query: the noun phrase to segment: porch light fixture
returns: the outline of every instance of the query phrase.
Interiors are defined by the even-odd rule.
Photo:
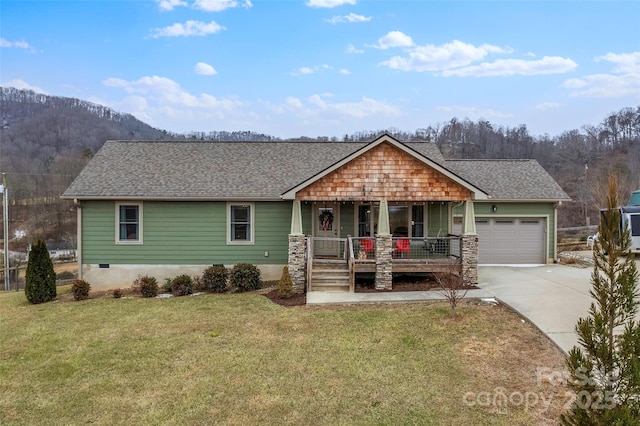
[[[492,205],[492,212],[495,212],[493,213],[497,212],[497,205],[493,204],[495,205]]]

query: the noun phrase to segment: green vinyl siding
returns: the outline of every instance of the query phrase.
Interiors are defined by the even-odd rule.
[[[290,230],[291,202],[255,202],[255,241],[251,244],[235,245],[227,243],[227,202],[142,202],[142,222],[143,244],[116,244],[115,239],[116,225],[115,202],[103,201],[87,201],[82,203],[82,248],[83,264],[165,264],[169,265],[192,264],[232,264],[243,262],[258,264],[283,264],[287,263],[288,235]]]

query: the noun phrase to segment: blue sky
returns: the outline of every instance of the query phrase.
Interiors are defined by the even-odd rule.
[[[362,130],[393,128],[410,131],[456,118],[485,119],[504,127],[526,124],[533,135],[554,134],[600,122],[607,114],[640,102],[640,1],[388,1],[342,0],[273,1],[261,0],[59,1],[2,0],[0,4],[0,84],[54,95],[74,97],[99,103],[132,114],[154,127],[174,131],[251,130],[281,137],[316,136],[340,136]]]

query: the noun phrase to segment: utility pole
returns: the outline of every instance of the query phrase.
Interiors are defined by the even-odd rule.
[[[3,219],[4,241],[4,283],[5,291],[10,291],[9,255],[8,238],[9,227],[8,224],[8,189],[6,183],[6,177],[3,172],[3,180],[0,186],[0,191],[3,196]]]

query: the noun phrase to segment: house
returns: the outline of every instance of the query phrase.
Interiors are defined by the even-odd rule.
[[[62,195],[78,206],[78,259],[81,276],[96,289],[130,285],[136,277],[147,273],[161,279],[182,274],[199,275],[207,265],[246,262],[257,265],[267,281],[280,278],[283,266],[288,264],[296,290],[353,290],[353,277],[359,273],[375,273],[377,289],[390,289],[393,272],[413,272],[458,271],[469,284],[477,282],[477,264],[543,264],[556,259],[556,213],[558,205],[569,197],[535,160],[446,161],[435,144],[424,142],[401,142],[385,134],[370,142],[190,142],[108,141]]]
[[[72,244],[65,242],[48,242],[46,244],[49,255],[52,259],[57,260],[75,260],[76,252]]]

